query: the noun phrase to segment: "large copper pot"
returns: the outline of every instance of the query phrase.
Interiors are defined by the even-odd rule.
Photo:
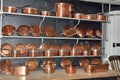
[[[73,7],[72,9],[73,5],[68,3],[55,3],[55,8],[54,6],[55,14],[56,16],[63,17],[72,17],[72,15]]]

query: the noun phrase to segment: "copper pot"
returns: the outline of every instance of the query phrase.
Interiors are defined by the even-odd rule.
[[[101,64],[101,60],[98,58],[92,58],[91,60],[91,64]]]
[[[66,66],[65,68],[65,72],[68,74],[75,74],[77,71],[77,66],[75,66],[69,65],[71,66]]]
[[[83,48],[81,44],[77,44],[73,46],[73,49],[76,50],[76,54],[79,55],[83,55]]]
[[[20,55],[20,51],[18,50],[12,50],[11,53],[12,57],[19,57]]]
[[[83,68],[89,64],[90,63],[88,59],[86,58],[81,58],[79,62],[79,65]]]
[[[14,26],[10,25],[6,25],[2,27],[2,34],[6,36],[10,36],[14,34],[15,28]]]
[[[94,18],[94,14],[87,14],[81,17],[84,19],[93,20]]]
[[[27,7],[23,8],[22,9],[22,13],[27,14],[37,14],[37,8]]]
[[[67,56],[68,54],[69,53],[65,50],[61,49],[59,51],[59,56]]]
[[[40,11],[40,15],[46,16],[50,16],[50,12],[48,11]]]
[[[73,18],[75,18],[79,19],[83,17],[85,15],[81,13],[74,13],[73,16]]]
[[[101,55],[101,50],[96,49],[92,50],[92,53],[91,54],[95,56]]]
[[[13,6],[3,6],[3,11],[6,12],[11,12],[16,13],[17,12],[17,8]]]
[[[51,60],[53,59],[47,58],[49,59],[45,59],[43,63],[43,65],[47,64],[51,64],[55,65],[55,61]]]
[[[12,75],[17,76],[23,76],[28,75],[30,71],[28,66],[17,66],[13,68],[13,72]]]
[[[52,44],[50,47],[51,50],[53,50],[52,53],[54,53],[55,56],[58,56],[60,48],[61,47],[57,44]]]
[[[97,37],[102,38],[102,34],[100,30],[96,29],[98,30],[95,30],[95,33]]]
[[[42,43],[40,46],[40,50],[43,52],[49,49],[50,49],[50,44],[48,43]]]
[[[86,31],[86,35],[91,38],[94,38],[95,36],[94,30],[90,28],[87,28]]]
[[[52,56],[56,56],[56,53],[54,53],[58,50],[52,50],[51,49],[44,51],[43,57],[44,56],[51,57]]]
[[[78,56],[77,50],[73,49],[70,51],[70,56]]]
[[[68,3],[55,3],[55,8],[54,6],[55,14],[56,16],[63,17],[72,17],[72,13],[73,9],[72,10],[73,5]]]
[[[102,48],[100,44],[96,43],[95,43],[91,46],[91,50],[92,50],[96,49],[101,50],[101,48]]]
[[[72,65],[72,61],[70,59],[66,58],[65,58],[61,60],[61,67],[64,68],[68,66]]]
[[[106,20],[106,16],[101,14],[96,14],[94,18],[96,20]]]

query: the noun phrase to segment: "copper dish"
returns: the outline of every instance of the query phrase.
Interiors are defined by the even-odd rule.
[[[40,15],[46,16],[50,16],[50,12],[48,11],[40,11]]]
[[[39,50],[37,49],[37,45],[33,43],[30,43],[26,45],[27,52],[27,56],[31,57],[35,57],[38,56]]]
[[[88,59],[86,58],[81,58],[79,62],[79,65],[83,68],[89,64],[90,63]]]
[[[17,8],[13,6],[3,6],[3,11],[5,12],[9,12],[12,13],[10,12],[15,13],[17,12]]]
[[[30,71],[34,71],[37,70],[39,64],[37,60],[33,59],[30,59],[26,61],[25,65],[29,67]]]
[[[95,30],[95,33],[97,37],[102,38],[102,32],[101,34],[100,30],[96,29],[98,30]]]
[[[68,26],[64,26],[62,30],[62,34],[67,37],[71,37],[75,35],[76,34],[74,29],[72,27]]]
[[[72,17],[72,15],[73,7],[72,9],[73,5],[68,3],[64,3],[58,2],[60,3],[55,3],[54,9],[55,11],[55,15],[59,17]]]
[[[40,49],[41,51],[45,51],[49,49],[50,49],[50,44],[48,43],[43,43],[40,45]]]
[[[22,13],[27,14],[37,14],[38,10],[37,12],[37,8],[27,7],[23,8],[22,9]]]
[[[79,55],[83,55],[83,48],[81,44],[77,44],[73,46],[73,49],[77,51],[75,52]]]
[[[98,58],[92,58],[91,60],[91,64],[101,64],[101,60]]]
[[[29,67],[27,66],[17,66],[13,68],[13,70],[12,75],[17,76],[24,76],[28,75],[30,71],[29,72]]]
[[[69,65],[71,66],[66,66],[65,68],[65,72],[68,74],[75,74],[77,71],[77,66],[75,66]]]
[[[78,25],[79,26],[75,26],[74,29],[77,35],[82,38],[85,37],[86,33],[84,28],[82,26]]]
[[[106,20],[106,16],[101,14],[96,14],[94,18],[96,20]]]
[[[27,25],[20,25],[17,29],[17,34],[21,36],[28,36],[30,32],[30,27]]]
[[[57,44],[52,44],[50,47],[51,50],[53,50],[52,53],[54,53],[55,56],[58,56],[60,48],[61,47]]]
[[[38,25],[32,25],[30,28],[30,34],[35,37],[42,35],[42,28]]]
[[[56,31],[55,31],[54,27],[53,27],[49,25],[48,25],[44,27],[44,32],[45,36],[50,37],[54,37],[56,35]]]
[[[22,55],[26,54],[26,45],[22,43],[20,43],[16,45],[15,50],[19,50],[20,54],[20,56],[24,56]]]
[[[86,31],[86,35],[91,38],[94,38],[95,36],[94,30],[91,28],[87,28]]]
[[[66,58],[65,58],[61,60],[61,67],[64,68],[68,66],[72,65],[72,61],[70,59]]]
[[[2,27],[2,35],[6,36],[10,36],[14,34],[15,28],[14,26],[10,25],[6,25]]]
[[[5,44],[2,44],[1,48],[1,52],[2,56],[6,56],[7,57],[11,56],[11,51],[13,50],[13,46],[12,45],[8,43],[3,43]]]
[[[73,18],[75,18],[79,19],[83,17],[85,15],[81,13],[74,13],[73,16]]]
[[[82,17],[84,19],[93,20],[94,18],[94,14],[87,14]]]

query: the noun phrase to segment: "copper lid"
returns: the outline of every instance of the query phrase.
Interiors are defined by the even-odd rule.
[[[56,32],[53,26],[48,25],[44,27],[44,32],[45,36],[50,37],[52,37],[56,35]]]
[[[67,52],[68,56],[69,54],[72,49],[72,48],[69,44],[65,43],[61,45],[61,50],[65,50]]]
[[[66,58],[65,58],[61,60],[61,67],[64,68],[68,66],[72,65],[72,61],[70,59]]]
[[[93,29],[91,28],[87,28],[86,31],[86,35],[91,38],[95,37],[95,34]]]
[[[71,37],[75,35],[76,34],[73,28],[69,26],[65,26],[64,28],[63,26],[62,33],[63,35],[67,37]]]
[[[79,62],[79,65],[83,68],[89,64],[89,60],[86,58],[81,58]]]
[[[43,43],[40,45],[40,49],[41,51],[45,51],[49,49],[50,49],[50,44],[48,43]]]
[[[91,60],[91,64],[101,64],[101,60],[98,58],[92,58]]]
[[[5,57],[11,56],[11,51],[13,50],[13,46],[12,45],[8,43],[3,43],[5,44],[2,44],[1,48],[1,52],[2,56],[7,56]]]
[[[32,36],[40,36],[42,33],[42,28],[38,25],[32,25],[30,28],[30,32]]]
[[[21,57],[23,55],[26,54],[26,45],[22,43],[20,43],[16,45],[15,50],[19,50],[20,54]]]
[[[30,59],[26,61],[25,65],[29,67],[31,71],[33,71],[37,70],[39,64],[37,60],[34,59]]]
[[[14,34],[15,28],[14,26],[10,25],[6,25],[2,27],[2,34],[6,36],[10,36]]]
[[[17,29],[17,31],[18,35],[23,36],[28,36],[30,32],[30,27],[27,25],[20,25]]]

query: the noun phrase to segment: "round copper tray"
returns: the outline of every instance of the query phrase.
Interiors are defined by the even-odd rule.
[[[14,26],[10,25],[6,25],[2,27],[2,34],[6,36],[10,36],[14,34],[15,28]]]
[[[40,45],[40,49],[41,51],[45,51],[49,49],[50,49],[50,44],[48,43],[43,43]]]
[[[20,43],[16,45],[15,50],[19,50],[20,54],[20,56],[24,56],[22,55],[26,54],[26,45],[22,43]]]
[[[11,51],[13,50],[13,46],[12,45],[8,43],[3,43],[5,44],[2,44],[1,48],[1,52],[2,56],[6,56],[7,57],[11,56]]]
[[[101,64],[101,60],[98,58],[92,58],[91,60],[91,64]]]
[[[27,25],[20,25],[17,29],[17,34],[21,36],[28,36],[30,32],[30,27]]]
[[[79,65],[83,68],[89,64],[89,60],[86,58],[81,58],[79,62]]]
[[[68,66],[72,65],[72,61],[70,59],[66,58],[65,58],[61,60],[61,67],[64,68]]]
[[[40,36],[42,33],[42,28],[38,26],[40,25],[33,25],[30,27],[30,31],[31,35],[37,37],[35,36]]]
[[[55,31],[54,27],[53,27],[49,25],[44,27],[44,32],[45,36],[50,37],[52,37],[56,35],[56,31]]]
[[[31,71],[33,71],[37,70],[39,64],[37,60],[34,59],[30,59],[26,61],[25,65],[29,67]]]
[[[63,26],[62,33],[63,35],[67,37],[71,37],[75,35],[76,34],[74,29],[73,28],[69,26],[65,26],[64,28]]]
[[[82,45],[78,44],[77,44],[72,48],[77,51],[75,52],[79,55],[83,55],[83,49]]]
[[[64,44],[62,45],[61,46],[61,50],[65,50],[67,53],[68,56],[69,54],[72,49],[70,45],[68,44]]]

